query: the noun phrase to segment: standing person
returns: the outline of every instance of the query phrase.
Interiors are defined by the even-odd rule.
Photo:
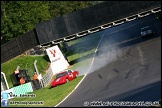
[[[38,80],[38,76],[36,72],[34,72],[33,79],[34,80]]]
[[[35,81],[37,86],[39,85],[39,88],[41,88],[40,82],[39,82],[37,73],[35,72],[34,71],[33,80]]]
[[[20,85],[24,84],[25,82],[25,80],[22,76],[20,79]]]

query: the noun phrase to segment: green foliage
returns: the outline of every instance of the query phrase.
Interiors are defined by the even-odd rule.
[[[56,105],[68,95],[76,86],[84,76],[79,76],[79,77],[65,84],[49,89],[49,86],[38,90],[36,90],[29,94],[34,94],[37,96],[34,98],[15,98],[9,100],[11,101],[44,101],[44,105],[38,105],[41,107],[53,107]],[[69,69],[78,70],[79,72],[84,71],[81,69],[84,69],[85,72],[88,72],[88,70],[91,64],[92,60],[91,56],[87,58],[86,56],[89,54],[90,54],[94,53],[97,46],[103,33],[103,31],[93,34],[89,34],[91,35],[84,37],[68,42],[68,44],[72,49],[73,52],[75,48],[76,47],[78,49],[83,48],[90,49],[92,50],[86,50],[82,52],[75,52],[77,53],[77,57],[75,54],[70,56],[69,60],[76,60],[82,58],[86,58],[82,60],[77,60],[81,62],[74,63],[76,64],[74,65],[69,67]],[[47,61],[49,61],[47,56],[24,56],[22,57],[13,59],[1,65],[3,72],[8,73],[6,74],[7,78],[8,78],[11,72],[16,69],[17,66],[20,65],[22,70],[23,69],[25,68],[27,63],[28,63],[27,68],[29,69],[30,64],[32,66],[35,59],[39,62],[37,64],[39,72],[41,73],[41,71],[47,65]],[[23,107],[26,105],[10,105],[9,103],[9,107],[15,107],[13,106],[19,107]],[[36,105],[32,106],[28,105],[28,107],[37,107]],[[53,80],[55,77],[56,76],[53,76]],[[29,71],[32,72],[34,71]],[[60,46],[62,46],[61,44]],[[75,45],[75,47],[73,46]],[[8,79],[7,81],[9,81]],[[91,36],[92,35],[94,36]]]
[[[33,29],[34,29],[34,25],[45,20],[51,19],[49,11],[48,12],[49,8],[48,2],[38,1],[11,1],[9,2],[1,1],[1,36],[1,44],[3,44],[20,35],[24,34],[24,33]]]
[[[52,18],[57,17],[62,15],[67,14],[74,11],[84,8],[85,8],[91,5],[91,1],[49,1],[49,5],[50,9],[49,7],[50,14]]]
[[[34,29],[35,24],[39,23],[43,21],[52,19],[52,18],[60,16],[89,6],[92,5],[91,1],[1,1],[1,45],[4,44],[9,41],[16,37],[21,35],[33,29]]]

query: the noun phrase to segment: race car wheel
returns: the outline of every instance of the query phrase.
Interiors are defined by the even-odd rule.
[[[50,86],[49,89],[50,89],[54,87]]]
[[[78,74],[76,74],[76,79],[78,76]]]
[[[66,82],[67,84],[69,81],[67,77]]]

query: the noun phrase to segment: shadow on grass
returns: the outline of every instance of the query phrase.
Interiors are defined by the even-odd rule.
[[[77,59],[70,61],[69,64],[72,65],[76,63],[80,62],[93,57],[94,53],[95,52],[88,54]]]
[[[48,62],[50,62],[48,55],[44,55],[43,58]]]
[[[155,36],[151,36],[146,38],[137,38],[137,39],[122,43],[111,47],[107,47],[110,45],[106,46],[108,45],[100,46],[97,51],[96,56],[102,55],[104,53],[109,51],[110,48],[110,50],[114,47],[122,48],[134,45],[142,42],[147,41],[151,39],[159,37],[159,35],[153,35]],[[75,59],[69,62],[70,65],[74,65],[74,64],[90,58],[92,58],[95,52],[91,53],[81,57],[81,55],[85,53],[86,52],[90,51],[90,50],[94,48],[88,48],[90,49],[83,47],[85,48],[80,49],[80,52],[78,48],[78,51],[73,53],[73,52],[70,53],[77,54],[78,54],[78,57],[75,57],[78,59]],[[73,55],[71,54],[69,53],[69,55]]]
[[[103,33],[103,31],[95,33],[89,35],[85,37],[79,38],[82,40],[78,40],[80,41],[76,43],[70,46],[69,47],[69,51],[70,49],[69,55],[71,55],[79,53],[80,55],[80,53],[84,53],[97,47],[98,44],[100,40]]]

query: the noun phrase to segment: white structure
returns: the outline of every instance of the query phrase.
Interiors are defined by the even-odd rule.
[[[2,71],[1,73],[1,92],[9,89],[8,83],[5,75]]]
[[[54,74],[58,73],[59,72],[68,68],[69,64],[65,58],[57,45],[52,47],[51,47],[47,49],[46,50],[48,56],[51,62],[51,65],[50,66]]]
[[[51,47],[47,49],[46,50],[46,51],[51,63],[49,68],[45,75],[43,77],[43,87],[45,87],[49,84],[50,84],[51,81],[53,77],[56,73],[60,73],[59,72],[64,70],[68,68],[69,64],[65,58],[57,45],[52,47]]]

